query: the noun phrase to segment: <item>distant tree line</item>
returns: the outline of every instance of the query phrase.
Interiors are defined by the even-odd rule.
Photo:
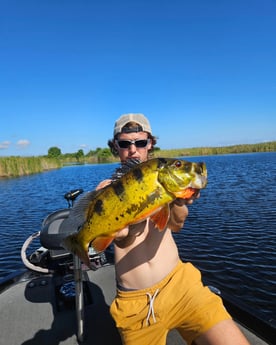
[[[51,158],[59,159],[65,162],[73,162],[84,163],[82,162],[91,163],[103,163],[112,161],[112,154],[109,148],[96,148],[96,150],[91,150],[85,155],[83,150],[81,149],[74,153],[70,153],[62,154],[60,148],[56,147],[50,147],[48,150],[48,157]]]
[[[224,154],[243,153],[266,152],[276,152],[276,141],[271,141],[269,142],[260,143],[254,144],[244,144],[220,147],[203,147],[187,148],[177,149],[163,150],[158,147],[155,147],[154,152],[154,157],[173,157],[188,156],[213,155]],[[86,155],[82,149],[81,149],[74,153],[70,153],[62,154],[60,149],[57,147],[51,147],[48,151],[48,157],[51,158],[58,159],[65,163],[75,162],[76,163],[104,163],[118,161],[118,159],[113,156],[109,148],[101,148],[99,147],[94,150],[90,150]]]

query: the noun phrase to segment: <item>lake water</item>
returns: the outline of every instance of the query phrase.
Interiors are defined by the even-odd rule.
[[[204,282],[213,285],[240,300],[257,314],[269,321],[276,319],[276,153],[255,153],[251,154],[227,155],[186,158],[191,161],[205,161],[208,169],[208,185],[199,198],[189,208],[189,216],[182,231],[174,234],[182,259],[191,262],[201,270]],[[82,188],[86,191],[93,189],[102,180],[110,177],[118,164],[107,164],[105,165],[94,165],[72,166],[31,176],[12,179],[0,179],[0,279],[17,270],[24,268],[20,258],[21,247],[27,237],[40,229],[42,220],[51,212],[57,209],[67,207],[63,194],[72,189]],[[32,244],[31,250],[39,246],[38,242]]]

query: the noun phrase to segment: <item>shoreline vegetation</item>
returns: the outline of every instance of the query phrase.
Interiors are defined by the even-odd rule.
[[[70,154],[62,154],[59,148],[53,147],[48,150],[48,155],[44,156],[40,156],[24,157],[18,156],[0,157],[0,178],[10,178],[24,176],[61,168],[64,166],[80,164],[97,164],[118,162],[118,159],[112,156],[109,148],[98,148],[94,151],[89,151],[85,156],[83,150]],[[163,150],[159,148],[155,148],[154,153],[154,157],[179,157],[200,156],[213,155],[246,153],[269,152],[276,152],[276,141],[271,141],[263,143],[234,145],[222,147],[201,147],[177,149]]]

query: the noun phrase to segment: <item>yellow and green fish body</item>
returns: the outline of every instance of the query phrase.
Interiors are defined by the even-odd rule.
[[[90,244],[98,251],[104,250],[112,241],[118,231],[132,224],[137,224],[149,216],[159,230],[163,230],[166,226],[169,216],[169,204],[177,198],[190,198],[200,189],[204,188],[207,183],[207,171],[204,163],[193,163],[178,159],[156,158],[136,165],[123,175],[121,178],[100,190],[87,193],[72,209],[69,217],[77,217],[81,225],[80,229],[77,233],[70,235],[65,239],[63,244],[67,249],[81,258],[81,260],[89,266],[88,248]]]

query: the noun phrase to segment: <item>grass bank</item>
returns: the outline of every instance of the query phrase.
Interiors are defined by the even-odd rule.
[[[60,168],[62,166],[62,162],[56,159],[45,157],[21,157],[14,156],[10,157],[0,157],[0,177],[16,177],[33,174],[38,173],[49,170],[54,169]]]
[[[185,148],[181,149],[163,150],[158,150],[155,154],[156,157],[179,157],[183,156],[187,157],[192,156],[204,156],[208,155],[231,154],[244,153],[267,152],[276,152],[276,141],[271,141],[271,142],[252,144],[246,144],[234,145],[222,147],[205,147]]]

